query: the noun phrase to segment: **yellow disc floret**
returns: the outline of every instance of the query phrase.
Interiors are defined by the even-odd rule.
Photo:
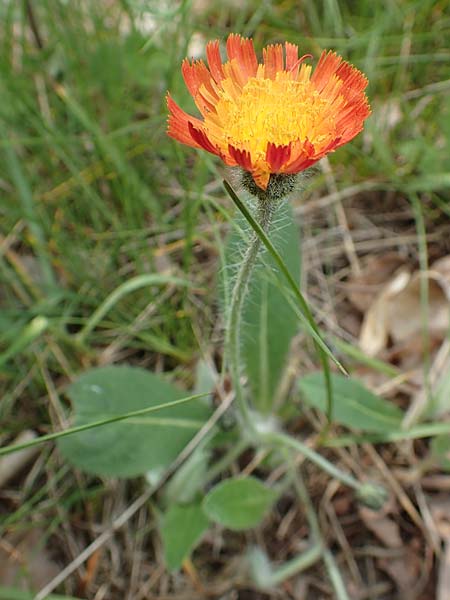
[[[216,105],[214,114],[206,115],[205,124],[214,138],[219,126],[222,133],[226,133],[226,138],[219,141],[251,153],[254,161],[264,159],[269,141],[279,147],[297,141],[303,141],[307,138],[314,144],[325,144],[335,133],[328,102],[314,88],[309,80],[304,81],[292,80],[289,73],[285,71],[277,74],[275,79],[251,77],[239,92],[222,82],[223,88],[219,94],[219,100]]]

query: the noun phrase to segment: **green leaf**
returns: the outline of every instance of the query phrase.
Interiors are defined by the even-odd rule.
[[[428,418],[436,420],[436,417],[440,417],[445,414],[450,410],[450,369],[443,369],[443,372],[433,386],[432,393],[432,400],[426,412]]]
[[[212,520],[232,530],[243,530],[253,528],[261,522],[268,510],[278,496],[277,492],[268,488],[256,478],[250,477],[228,479],[220,483],[211,490],[203,501],[203,508],[207,516]]]
[[[206,421],[210,413],[207,407],[199,399],[185,404],[160,410],[156,413],[135,417],[69,436],[58,441],[59,449],[68,461],[85,471],[105,476],[132,477],[142,474],[152,469],[162,469],[169,465]],[[90,370],[83,374],[69,387],[67,392],[73,404],[75,415],[74,425],[83,425],[136,410],[167,403],[183,397],[183,392],[156,375],[140,368],[125,366],[109,366]]]
[[[434,455],[442,469],[446,471],[450,471],[450,435],[440,435],[435,437],[434,437],[431,443],[431,450],[433,455]]]
[[[201,445],[199,445],[186,460],[176,471],[164,488],[164,495],[170,505],[172,503],[186,504],[192,501],[203,485],[205,481],[211,452]]]
[[[274,259],[266,251],[262,251],[263,264],[259,264],[253,274],[243,312],[241,330],[242,347],[241,354],[252,392],[253,403],[263,412],[270,412],[277,386],[283,373],[290,344],[299,327],[298,317],[286,298],[274,273],[277,269]],[[284,203],[278,209],[276,215],[276,225],[271,232],[271,239],[298,284],[300,277],[300,254],[299,233],[294,221],[292,209],[289,203]],[[231,269],[240,259],[247,245],[238,232],[234,231],[229,240],[225,253],[226,267],[223,272],[228,275]],[[228,281],[229,289],[233,281]]]
[[[403,413],[397,406],[377,396],[364,387],[359,381],[336,374],[332,374],[332,381],[334,400],[334,407],[333,411],[334,421],[350,428],[369,432],[382,433],[400,429]],[[319,373],[313,373],[302,378],[299,382],[299,386],[306,404],[322,411],[326,412],[326,390],[323,375]]]
[[[205,361],[201,359],[197,363],[195,371],[195,382],[194,393],[203,393],[212,395],[217,383],[218,378],[217,374],[213,369],[211,365]]]
[[[208,527],[209,523],[201,507],[200,503],[193,503],[188,505],[179,505],[175,504],[171,506],[163,518],[160,531],[164,547],[166,564],[169,570],[173,571],[179,569],[184,561],[195,547]]]

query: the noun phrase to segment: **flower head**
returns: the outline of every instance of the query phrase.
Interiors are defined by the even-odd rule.
[[[362,73],[333,52],[323,52],[314,71],[303,61],[312,55],[299,57],[297,46],[287,42],[283,45],[269,45],[263,51],[263,63],[258,63],[252,40],[231,33],[226,44],[228,60],[222,64],[218,41],[208,42],[206,49],[208,67],[202,60],[191,63],[186,59],[181,66],[185,83],[204,119],[199,119],[184,112],[168,94],[167,101],[170,114],[168,122],[168,135],[185,144],[197,148],[202,148],[218,156],[229,166],[239,166],[250,173],[256,185],[266,191],[271,174],[295,174],[309,167],[328,153],[351,140],[362,130],[364,120],[371,114],[365,91],[368,81]]]

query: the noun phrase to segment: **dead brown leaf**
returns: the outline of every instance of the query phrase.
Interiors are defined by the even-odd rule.
[[[431,271],[436,274],[440,278],[440,282],[442,286],[446,291],[448,297],[450,298],[450,255],[441,258],[437,260],[432,264]]]
[[[417,272],[408,284],[390,304],[388,317],[389,327],[389,332],[395,342],[404,342],[414,337],[421,336],[423,327],[423,314],[421,306],[420,276]],[[449,326],[449,303],[445,291],[438,280],[434,279],[431,273],[423,273],[428,281],[428,329],[431,336],[443,338]]]
[[[365,507],[359,507],[359,513],[361,518],[369,530],[388,548],[401,548],[403,545],[398,524],[384,512],[375,511]]]
[[[393,516],[398,510],[394,498],[387,502],[381,511],[374,511],[364,507],[359,507],[359,515],[366,526],[383,544],[388,549],[399,551],[388,558],[379,558],[377,561],[379,568],[386,572],[389,576],[397,585],[400,591],[404,591],[411,587],[412,582],[416,582],[420,573],[421,565],[421,560],[419,555],[411,545],[407,546],[404,543],[400,532],[400,528]]]
[[[406,546],[401,556],[378,559],[377,562],[378,566],[386,572],[397,585],[401,591],[405,591],[411,588],[418,579],[421,572],[421,568],[422,562],[419,555]]]
[[[429,337],[432,342],[443,341],[450,324],[450,257],[445,257],[434,263],[429,271],[425,272],[416,271],[412,274],[404,267],[397,270],[375,297],[365,313],[359,338],[360,346],[368,355],[373,356],[377,355],[387,347],[390,338],[394,344],[407,349],[416,348],[415,357],[417,363],[423,351],[423,329],[426,322]],[[428,305],[426,314],[423,309],[421,288],[424,279],[428,287]],[[411,361],[407,358],[409,366]]]
[[[395,305],[395,300],[399,293],[403,291],[409,283],[411,275],[407,269],[400,269],[393,277],[383,288],[377,296],[365,314],[360,334],[359,344],[362,350],[370,356],[375,356],[387,346],[390,327],[390,318],[391,306]]]
[[[448,493],[443,493],[436,495],[431,495],[427,498],[427,502],[433,522],[434,528],[444,543],[444,550],[440,558],[440,562],[438,575],[437,594],[436,596],[437,600],[448,600],[450,597],[450,499]]]
[[[436,530],[442,539],[450,539],[450,496],[446,493],[428,497],[427,502]]]
[[[377,296],[387,282],[399,268],[405,265],[405,260],[397,253],[390,252],[382,255],[370,255],[364,264],[360,273],[351,277],[348,283],[347,290],[347,296],[351,303],[363,313],[367,311],[373,302],[375,296]]]

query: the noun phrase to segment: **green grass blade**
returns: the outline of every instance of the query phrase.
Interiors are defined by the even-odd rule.
[[[30,321],[7,350],[0,355],[0,367],[13,357],[19,353],[32,343],[38,337],[47,330],[49,323],[45,317],[41,316],[37,316]]]
[[[134,277],[128,281],[118,286],[93,313],[83,328],[76,336],[79,342],[83,343],[86,337],[96,326],[110,309],[122,298],[128,294],[136,290],[146,286],[171,284],[188,287],[192,285],[192,283],[177,277],[159,274],[148,274]]]
[[[432,437],[440,435],[450,435],[450,422],[432,422],[414,426],[409,429],[385,432],[386,433],[369,433],[362,435],[354,435],[342,436],[333,439],[331,438],[326,440],[323,445],[326,447],[343,447],[371,443],[375,444],[380,443],[393,443]]]
[[[9,171],[11,179],[17,191],[24,218],[28,225],[31,235],[32,242],[41,268],[46,287],[50,290],[56,286],[56,282],[51,264],[44,233],[39,220],[36,214],[34,201],[30,185],[18,158],[10,136],[9,137],[2,127],[1,132],[5,139],[9,139],[10,143],[4,145],[4,152],[6,165]]]
[[[62,431],[48,434],[25,443],[12,445],[0,448],[0,456],[5,455],[46,442],[91,429],[132,418],[141,416],[153,412],[182,404],[207,396],[208,393],[197,394],[154,406],[142,409],[103,419],[86,424],[66,429]]]

